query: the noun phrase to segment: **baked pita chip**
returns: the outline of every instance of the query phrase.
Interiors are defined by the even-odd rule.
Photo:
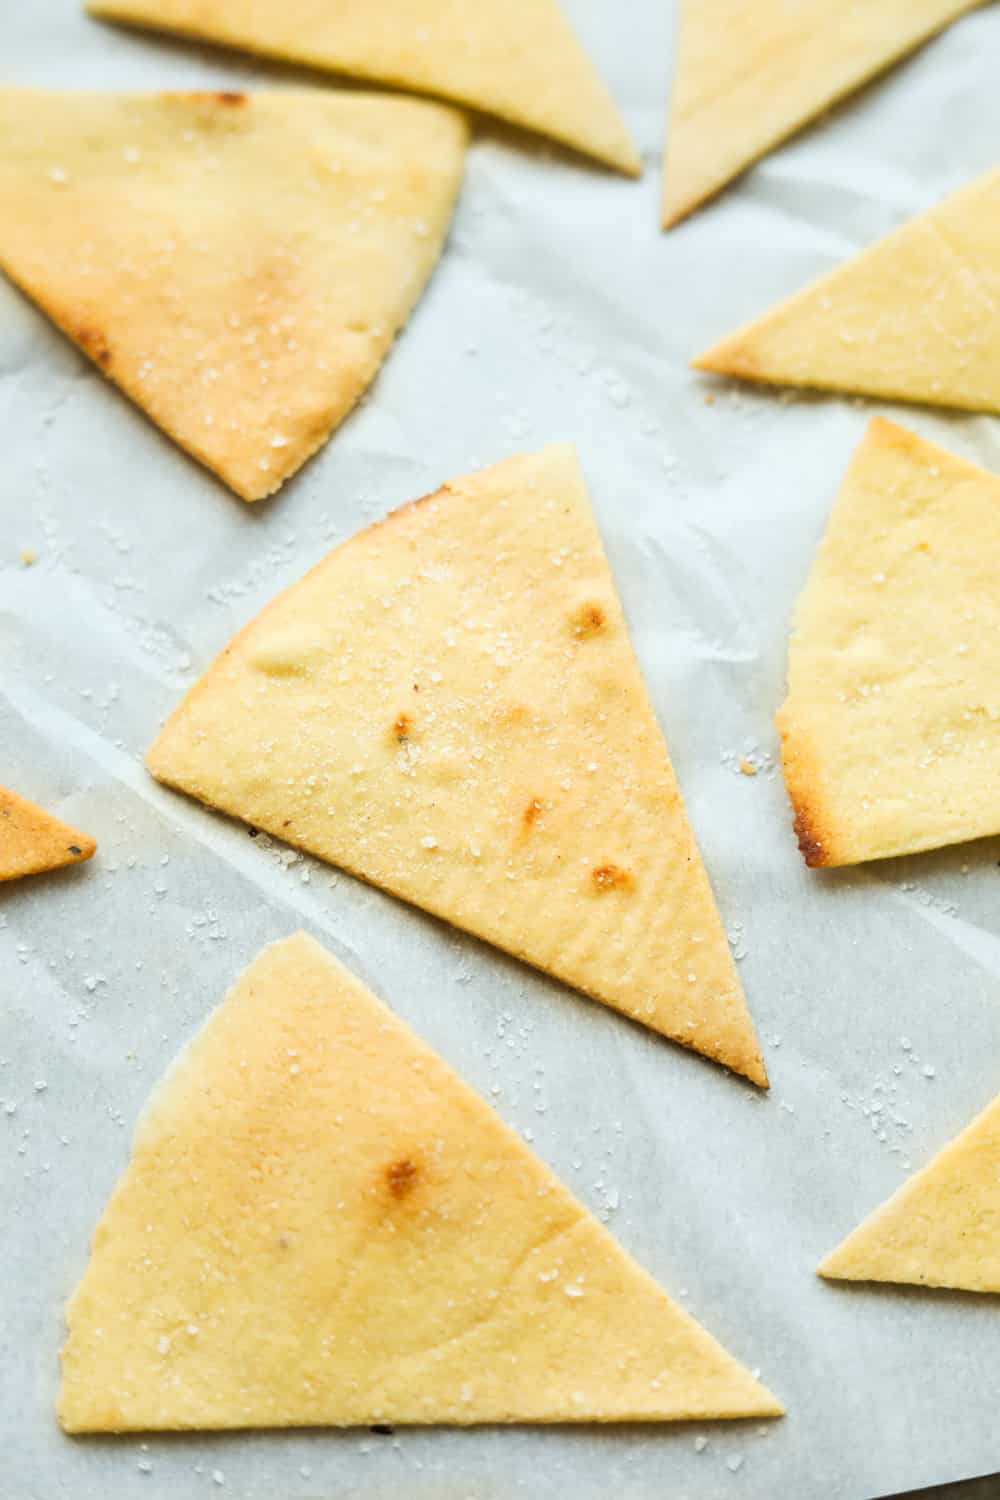
[[[263,951],[167,1073],[140,1120],[129,1164],[96,1231],[89,1266],[68,1307],[59,1418],[70,1432],[333,1425],[621,1421],[780,1415],[781,1406],[648,1276],[522,1142],[450,1068],[314,941],[300,933]]]
[[[1000,1292],[1000,1097],[961,1134],[898,1191],[820,1264],[819,1274],[830,1279],[903,1283],[984,1292]]]
[[[148,754],[148,766],[158,779],[342,867],[520,957],[666,1035],[765,1085],[765,1070],[721,922],[640,672],[573,449],[556,446],[452,482],[351,539],[273,603],[237,637],[181,704]]]
[[[91,837],[64,823],[33,803],[0,785],[0,882],[45,872],[89,859],[96,850],[96,843]]]
[[[959,17],[983,4],[983,0],[868,0],[846,7],[842,0],[780,0],[681,0],[675,73],[665,168],[663,227],[679,221],[757,160],[843,97],[857,89]]]
[[[0,266],[165,432],[248,501],[270,495],[324,443],[367,387],[417,300],[440,253],[460,182],[467,131],[462,117],[446,107],[409,99],[303,90],[256,94],[84,94],[4,89],[0,91]]]
[[[997,356],[997,309],[1000,305],[1000,168],[973,183],[718,344],[694,361],[695,368],[758,382],[798,385],[1000,414],[1000,360]]]
[[[1000,480],[883,419],[875,419],[851,463],[804,593],[797,605],[790,648],[788,696],[778,715],[786,782],[796,814],[796,829],[807,864],[831,866],[920,851],[1000,832]]]
[[[609,92],[578,41],[556,0],[387,0],[179,0],[90,0],[88,8],[95,16],[144,25],[451,99],[550,137],[633,176],[641,173],[641,160]]]

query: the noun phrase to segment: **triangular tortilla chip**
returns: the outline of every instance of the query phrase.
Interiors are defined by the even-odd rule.
[[[556,0],[395,0],[252,0],[91,0],[87,8],[96,16],[144,25],[451,99],[550,137],[633,176],[641,172],[641,160],[609,92],[579,42]]]
[[[59,1416],[69,1432],[330,1425],[666,1420],[779,1415],[782,1407],[647,1275],[522,1142],[449,1067],[313,940],[300,933],[263,951],[173,1066],[149,1103],[137,1130],[130,1163],[96,1231],[89,1268],[69,1305]]]
[[[0,266],[161,428],[248,501],[274,493],[325,441],[366,389],[421,292],[440,252],[461,178],[467,127],[450,108],[414,100],[302,90],[257,94],[71,94],[0,89]]]
[[[1000,360],[997,356],[997,309],[1000,304],[1000,168],[953,195],[695,359],[695,368],[759,382],[799,385],[1000,414]]]
[[[666,157],[663,214],[665,228],[679,221],[750,165],[839,100],[870,80],[957,18],[979,6],[984,0],[868,0],[845,6],[844,0],[775,0],[680,0],[677,57]]]
[[[161,780],[318,855],[521,957],[583,991],[765,1085],[766,1075],[735,968],[638,665],[573,449],[556,446],[452,482],[343,544],[245,629],[189,693],[148,754],[149,769]]]
[[[809,865],[841,865],[928,849],[1000,832],[1000,596],[997,585],[997,558],[1000,554],[1000,480],[883,419],[875,419],[852,462],[796,613],[790,647],[788,698],[778,714],[785,777],[795,810],[799,844]]]
[[[96,843],[91,837],[64,823],[33,803],[0,785],[0,882],[52,870],[89,859],[96,850]]]
[[[830,1279],[903,1283],[985,1292],[1000,1292],[1000,1098],[996,1099],[973,1123],[898,1191],[820,1264],[819,1274]]]

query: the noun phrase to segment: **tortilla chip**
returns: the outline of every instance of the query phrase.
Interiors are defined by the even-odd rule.
[[[875,419],[852,462],[796,613],[790,649],[788,698],[778,714],[785,777],[795,810],[799,842],[808,865],[833,866],[913,852],[1000,833],[1000,596],[997,586],[997,558],[1000,553],[1000,480],[883,419]]]
[[[679,221],[757,160],[842,98],[863,85],[959,17],[979,6],[984,0],[869,0],[847,6],[840,0],[753,0],[737,5],[731,0],[681,0],[676,69],[665,168],[663,227]]]
[[[82,94],[3,89],[0,93],[0,266],[165,432],[248,501],[270,495],[324,443],[369,384],[420,294],[440,253],[460,181],[467,131],[463,118],[448,108],[414,100],[303,90],[256,94]]]
[[[160,780],[338,865],[520,957],[613,1007],[765,1085],[765,1070],[728,945],[637,663],[573,449],[554,447],[452,482],[345,543],[249,624],[191,691],[149,752],[148,767]]]
[[[167,1074],[140,1119],[129,1164],[95,1233],[90,1263],[68,1307],[59,1418],[70,1432],[331,1425],[667,1420],[780,1415],[782,1407],[649,1277],[507,1126],[420,1040],[313,940],[300,933],[264,949]]]
[[[1000,1292],[1000,1097],[821,1263],[818,1274],[830,1279],[902,1283],[983,1292]]]
[[[88,8],[93,15],[152,27],[451,99],[550,137],[633,176],[641,173],[641,160],[609,92],[578,41],[556,0],[387,0],[243,0],[90,0]]]
[[[53,816],[31,802],[0,785],[0,882],[45,872],[90,859],[96,849],[96,843],[92,838]]]
[[[997,357],[996,310],[1000,302],[1000,172],[997,168],[716,345],[693,362],[696,368],[757,382],[798,385],[1000,414],[1000,361]]]

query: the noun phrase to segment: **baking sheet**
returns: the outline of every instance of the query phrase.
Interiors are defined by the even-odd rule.
[[[566,0],[644,149],[646,178],[633,185],[499,126],[479,123],[451,244],[420,307],[368,398],[322,454],[271,503],[248,509],[161,437],[6,283],[0,297],[0,777],[98,837],[92,865],[3,889],[0,900],[0,1496],[36,1500],[216,1495],[490,1500],[546,1492],[679,1500],[863,1497],[999,1468],[1000,1305],[986,1297],[825,1286],[812,1273],[819,1258],[1000,1090],[1000,839],[850,872],[806,873],[791,836],[771,719],[782,694],[786,624],[843,470],[870,413],[861,403],[710,386],[688,372],[685,359],[723,332],[985,169],[1000,155],[999,6],[991,3],[761,166],[708,210],[666,237],[657,232],[658,173],[673,18],[659,1]],[[131,1126],[162,1070],[259,947],[303,925],[346,961],[489,1099],[653,1273],[788,1404],[784,1422],[653,1429],[280,1434],[68,1441],[53,1422],[63,1301],[83,1269],[89,1235],[127,1155]],[[269,598],[365,521],[471,467],[559,438],[577,441],[638,649],[737,955],[774,1084],[768,1097],[466,937],[153,785],[140,761],[161,719],[231,634]],[[226,87],[302,80],[294,71],[89,22],[70,0],[4,7],[3,75],[49,86]],[[1000,471],[998,422],[909,409],[894,414],[964,456]],[[736,769],[747,753],[764,768],[751,780]]]

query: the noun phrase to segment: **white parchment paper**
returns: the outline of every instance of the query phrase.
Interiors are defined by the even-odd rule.
[[[666,237],[657,230],[661,130],[670,73],[672,5],[567,0],[644,149],[647,175],[637,186],[494,125],[479,123],[452,240],[428,293],[366,401],[318,458],[270,504],[248,509],[158,434],[5,282],[0,292],[0,778],[95,834],[101,847],[92,865],[2,889],[0,911],[0,1495],[5,1500],[174,1500],[180,1496],[472,1500],[571,1493],[583,1500],[862,1497],[1000,1468],[1000,1304],[995,1298],[825,1286],[813,1276],[817,1259],[1000,1091],[1000,840],[835,875],[806,873],[792,839],[771,721],[782,694],[787,620],[867,411],[859,403],[720,388],[712,404],[685,360],[715,337],[989,167],[1000,154],[1000,6],[989,4],[758,168],[708,210]],[[788,1404],[784,1422],[656,1429],[280,1434],[69,1441],[53,1421],[63,1303],[84,1266],[89,1235],[127,1156],[131,1126],[160,1073],[258,948],[303,925],[342,957],[478,1088],[674,1294]],[[558,438],[577,441],[636,643],[737,955],[774,1084],[768,1097],[494,952],[317,863],[272,845],[152,784],[140,761],[161,719],[238,626],[359,524],[469,468]],[[72,0],[33,0],[2,8],[3,77],[49,86],[188,87],[302,81],[295,72],[87,21]],[[1000,471],[1000,423],[905,409],[899,419],[969,458]],[[764,768],[755,780],[736,771],[744,753]]]

